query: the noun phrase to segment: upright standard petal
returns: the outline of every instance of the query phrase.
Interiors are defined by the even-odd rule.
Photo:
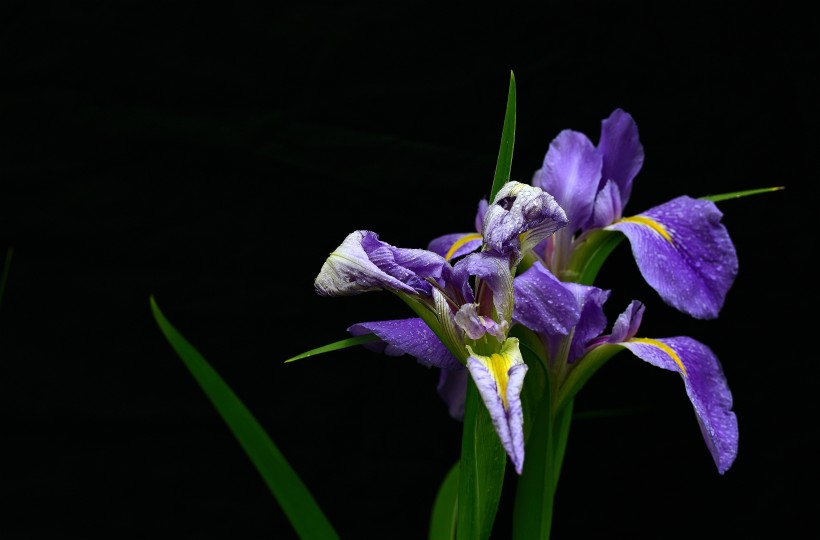
[[[634,257],[641,273],[648,284],[656,290],[664,301],[676,308],[696,318],[708,319],[717,317],[737,273],[738,263],[735,249],[726,229],[721,222],[722,214],[713,202],[681,196],[639,215],[622,219],[606,229],[622,232],[629,239]]]
[[[733,400],[719,360],[707,346],[689,337],[674,337],[661,339],[633,338],[621,344],[638,357],[655,366],[681,374],[687,394],[694,408],[704,438],[720,474],[724,474],[730,468],[736,457],[738,445],[738,425],[736,415],[732,410]]]
[[[488,357],[477,354],[470,349],[470,356],[467,361],[467,367],[487,408],[496,431],[517,473],[522,474],[524,458],[523,411],[520,398],[525,375],[528,369],[521,356],[517,338],[508,338],[502,346],[501,351]]]
[[[603,158],[601,182],[614,181],[620,190],[622,204],[625,205],[629,199],[632,187],[632,181],[642,167],[644,160],[644,151],[639,139],[638,128],[631,115],[620,109],[615,109],[608,118],[602,121],[602,125],[598,148]]]
[[[569,223],[568,231],[573,232],[584,226],[590,218],[601,178],[602,156],[584,134],[570,130],[564,130],[552,141],[544,160],[542,168],[535,172],[532,184],[551,194],[566,213]]]

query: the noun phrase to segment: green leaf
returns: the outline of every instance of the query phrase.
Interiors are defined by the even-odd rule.
[[[302,481],[290,466],[283,455],[254,417],[232,390],[201,355],[171,324],[162,313],[151,294],[150,304],[154,317],[160,329],[232,432],[264,480],[295,530],[301,539],[330,540],[339,538],[337,534]]]
[[[471,377],[468,384],[465,408],[460,466],[456,536],[458,540],[485,540],[490,537],[502,491],[506,461],[506,454],[494,428],[489,414]]]
[[[724,201],[724,200],[740,198],[757,194],[768,193],[785,189],[785,186],[777,186],[775,187],[771,187],[740,191],[715,195],[711,195],[700,197],[702,199],[709,200],[715,202]]]
[[[500,146],[494,178],[489,198],[489,202],[491,203],[500,189],[510,178],[512,160],[516,125],[516,90],[514,74],[511,70],[509,88]]]
[[[446,475],[440,487],[434,502],[430,525],[428,540],[454,540],[455,538],[457,511],[457,504],[459,481],[459,463],[457,462]]]
[[[586,285],[592,285],[601,267],[612,252],[625,237],[622,233],[600,229],[591,232],[574,250],[567,270],[560,276],[563,281],[571,281]]]
[[[308,357],[324,353],[342,349],[361,344],[380,340],[375,334],[365,334],[365,335],[344,339],[333,343],[310,350],[286,360],[284,363],[288,363]]]

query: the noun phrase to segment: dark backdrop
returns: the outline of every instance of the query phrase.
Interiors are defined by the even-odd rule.
[[[617,106],[633,113],[647,154],[626,211],[633,214],[682,194],[694,196],[778,185],[787,190],[719,204],[739,254],[740,272],[719,320],[695,322],[664,305],[640,279],[624,243],[604,268],[599,285],[614,289],[608,308],[616,314],[634,297],[647,303],[642,336],[689,335],[710,345],[721,359],[735,397],[741,435],[738,459],[725,476],[718,475],[701,437],[679,378],[621,352],[579,394],[556,509],[554,538],[623,537],[635,538],[736,537],[773,528],[789,538],[813,523],[806,514],[816,485],[815,360],[793,344],[810,342],[797,323],[812,316],[809,258],[809,214],[796,213],[797,203],[814,195],[817,90],[809,77],[818,65],[805,14],[772,5],[761,11],[741,1],[698,11],[685,2],[663,10],[634,3],[548,3],[536,11],[501,6],[444,11],[437,2],[398,8],[301,4],[92,2],[82,4],[9,2],[1,9],[0,168],[0,250],[14,252],[0,314],[1,535],[5,538],[107,537],[291,538],[293,533],[262,480],[155,326],[147,302],[152,292],[167,316],[218,370],[260,420],[345,538],[424,538],[431,504],[442,477],[459,455],[460,429],[434,393],[438,373],[406,358],[388,358],[356,348],[285,365],[283,359],[343,337],[352,322],[411,316],[406,307],[388,292],[332,300],[315,296],[312,283],[326,256],[353,229],[371,229],[392,245],[420,248],[440,233],[471,230],[476,203],[490,191],[511,69],[518,87],[518,124],[512,177],[528,182],[555,134],[568,127],[597,139],[601,120]],[[510,493],[506,493],[494,538],[508,537]],[[620,413],[603,418],[587,414],[602,409]]]

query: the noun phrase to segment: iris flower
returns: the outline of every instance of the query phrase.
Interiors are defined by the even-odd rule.
[[[522,472],[524,456],[523,417],[520,396],[527,367],[522,358],[517,338],[508,336],[514,309],[513,273],[527,252],[567,224],[566,214],[551,195],[536,187],[510,181],[502,187],[484,213],[482,223],[481,250],[462,257],[453,266],[446,257],[429,250],[398,248],[381,241],[375,232],[361,230],[352,232],[327,259],[315,281],[316,293],[325,296],[353,295],[374,290],[386,290],[398,294],[419,317],[400,320],[357,323],[347,330],[354,335],[373,334],[380,339],[364,346],[392,355],[410,354],[426,365],[442,368],[442,389],[447,387],[446,372],[468,370],[474,381],[504,448],[518,473]]]
[[[543,241],[527,258],[526,267],[537,260],[563,281],[577,281],[591,254],[612,240],[612,233],[621,233],[629,240],[634,258],[643,277],[667,304],[696,318],[709,319],[717,317],[739,268],[733,242],[721,222],[722,214],[713,202],[684,195],[640,213],[625,217],[623,213],[631,194],[633,181],[643,165],[644,154],[637,127],[631,115],[617,108],[603,121],[598,144],[594,145],[585,134],[565,129],[551,142],[541,168],[534,173],[532,185],[552,194],[567,214],[569,225]],[[481,201],[476,222],[478,233],[460,233],[444,235],[431,241],[427,248],[452,260],[478,248],[485,202]]]
[[[736,456],[738,441],[737,419],[732,410],[732,397],[719,360],[707,346],[689,337],[649,338],[637,337],[644,311],[644,305],[635,300],[617,318],[609,334],[603,334],[607,322],[602,308],[610,293],[593,286],[561,282],[538,262],[515,279],[515,300],[514,321],[533,331],[538,337],[534,346],[542,348],[539,355],[545,359],[557,395],[555,407],[559,409],[574,395],[593,372],[608,358],[625,348],[646,363],[680,374],[707,445],[720,474],[728,470]]]

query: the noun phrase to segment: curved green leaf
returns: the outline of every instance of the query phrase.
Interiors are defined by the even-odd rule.
[[[454,540],[455,536],[457,513],[457,503],[459,480],[459,463],[457,462],[446,475],[440,487],[434,502],[429,531],[428,540]]]
[[[300,538],[304,540],[333,540],[339,537],[309,491],[265,431],[232,390],[201,355],[171,324],[162,313],[151,294],[150,304],[153,315],[161,331],[181,359],[232,432],[264,480]]]
[[[342,349],[361,344],[380,340],[375,334],[365,334],[365,335],[344,339],[333,343],[310,350],[286,360],[284,363],[288,363],[308,357],[324,353]]]
[[[772,187],[748,190],[726,193],[725,194],[711,195],[700,197],[702,199],[709,200],[713,202],[717,202],[725,200],[739,198],[759,194],[777,191],[785,189],[785,186],[775,186],[777,187]]]

